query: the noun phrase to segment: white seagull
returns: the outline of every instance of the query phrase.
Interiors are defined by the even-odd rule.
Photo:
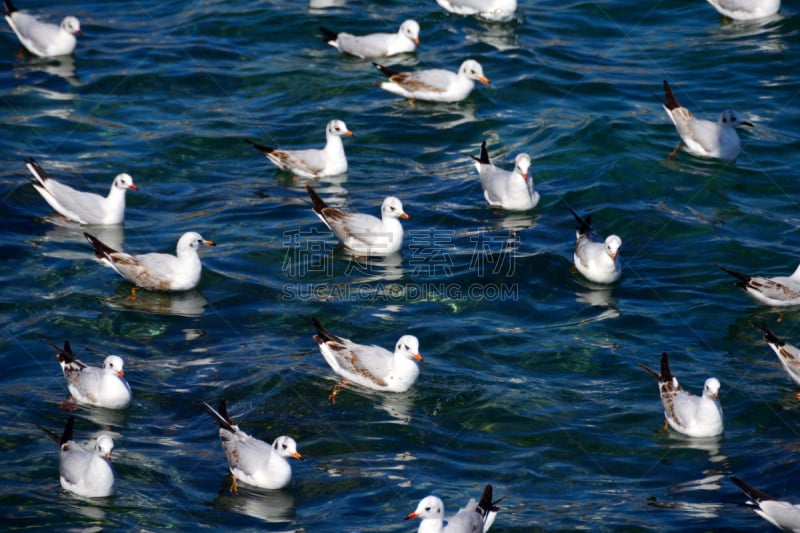
[[[124,409],[129,406],[132,396],[130,386],[124,378],[124,362],[119,356],[110,355],[105,358],[102,368],[88,366],[75,358],[68,341],[65,341],[63,349],[49,341],[45,341],[58,352],[56,356],[62,369],[72,399],[78,403],[111,409]]]
[[[792,504],[788,502],[777,499],[764,492],[749,485],[735,476],[731,476],[731,479],[752,501],[747,502],[747,506],[751,507],[755,513],[780,530],[788,532],[800,532],[800,504]]]
[[[385,198],[382,204],[380,219],[371,215],[355,213],[345,213],[339,210],[328,206],[309,185],[305,186],[313,203],[312,210],[347,248],[356,254],[371,255],[389,255],[402,249],[403,235],[402,225],[398,219],[409,219],[408,215],[404,212],[402,203],[398,198],[391,196]]]
[[[661,360],[661,374],[640,363],[639,366],[658,380],[660,395],[667,423],[676,431],[691,437],[713,437],[722,434],[724,428],[723,421],[723,413],[718,398],[720,383],[717,379],[712,377],[707,379],[704,385],[702,396],[696,396],[684,390],[670,370],[667,353],[663,352]]]
[[[82,35],[79,20],[73,16],[68,16],[63,19],[60,26],[50,23],[43,22],[31,15],[21,12],[8,0],[4,0],[5,10],[5,18],[11,28],[17,36],[22,45],[31,53],[40,57],[52,57],[72,54],[76,45],[75,34]]]
[[[195,288],[199,282],[202,270],[198,249],[202,246],[215,246],[214,242],[206,240],[199,234],[195,232],[184,233],[177,242],[176,256],[162,253],[132,254],[117,251],[107,246],[91,234],[84,232],[84,235],[94,248],[96,257],[104,264],[110,267],[121,276],[138,287],[151,290],[164,291],[186,291]]]
[[[420,371],[414,360],[422,363],[423,359],[419,352],[419,341],[414,335],[403,335],[397,342],[393,353],[379,346],[358,344],[348,339],[337,337],[325,329],[316,318],[312,317],[311,320],[317,332],[313,337],[326,361],[334,372],[349,382],[374,390],[393,392],[405,392],[415,383]],[[329,398],[333,401],[338,393],[336,388]]]
[[[444,520],[444,505],[440,498],[431,495],[424,498],[420,501],[415,511],[407,515],[406,520],[418,517],[421,521],[417,533],[487,533],[493,524],[499,509],[495,504],[501,500],[492,502],[492,484],[487,484],[478,503],[473,497],[470,501],[454,515]]]
[[[716,122],[696,118],[692,112],[680,105],[671,90],[666,80],[662,80],[666,96],[666,102],[662,106],[672,121],[680,137],[681,141],[671,153],[670,158],[674,157],[678,149],[682,147],[688,152],[701,157],[717,158],[725,160],[735,160],[740,150],[740,140],[736,130],[736,126],[747,126],[754,127],[752,123],[741,119],[737,112],[731,109],[727,109],[722,112]]]
[[[770,278],[747,275],[717,264],[716,266],[739,280],[735,285],[741,288],[758,303],[771,306],[789,306],[800,305],[800,266],[789,276],[779,276]]]
[[[457,73],[442,69],[432,69],[401,73],[375,63],[372,64],[387,77],[388,81],[377,83],[379,87],[387,91],[411,100],[419,100],[435,102],[457,102],[467,98],[473,89],[475,80],[488,85],[489,81],[484,74],[481,66],[476,60],[468,59],[462,63]]]
[[[777,356],[784,369],[792,380],[800,387],[800,350],[796,347],[787,343],[775,335],[773,331],[763,322],[757,325],[764,333],[764,338],[768,345]]]
[[[608,284],[613,283],[619,279],[622,269],[618,256],[622,241],[618,235],[610,235],[603,240],[595,234],[591,226],[591,215],[587,215],[585,219],[580,217],[577,213],[570,208],[569,210],[580,225],[576,232],[576,243],[573,258],[574,264],[579,272],[589,280],[598,283]]]
[[[487,20],[501,22],[508,21],[513,18],[517,8],[517,0],[437,0],[437,3],[443,8],[449,12],[461,15],[476,15]]]
[[[510,172],[497,168],[490,160],[486,146],[486,141],[482,141],[480,157],[471,156],[475,161],[475,166],[479,174],[486,201],[492,206],[508,210],[516,210],[521,211],[533,209],[538,203],[541,195],[533,189],[533,181],[528,173],[531,163],[529,154],[521,153],[516,156],[514,170]]]
[[[52,179],[34,159],[30,158],[26,161],[26,166],[34,177],[33,186],[53,209],[65,217],[81,224],[98,225],[111,225],[123,223],[126,200],[126,191],[131,190],[139,190],[128,173],[117,174],[106,198],[94,193],[80,191]]]
[[[322,149],[285,150],[269,147],[255,143],[247,139],[244,140],[263,154],[274,164],[282,170],[293,173],[302,177],[312,178],[332,176],[347,173],[348,165],[341,136],[354,136],[342,120],[331,120],[326,126],[326,146]]]
[[[105,433],[98,436],[93,450],[86,449],[73,440],[74,424],[74,417],[70,416],[61,436],[39,425],[36,426],[60,445],[60,483],[64,489],[80,496],[92,498],[112,496],[115,492],[115,478],[113,469],[110,462],[110,456],[114,446],[113,439]]]
[[[374,58],[391,56],[397,54],[414,52],[420,41],[419,36],[420,28],[418,23],[413,20],[405,20],[396,33],[375,33],[359,36],[343,32],[334,32],[322,26],[318,27],[324,35],[327,43],[344,53],[361,58]]]
[[[249,485],[265,489],[282,489],[290,484],[292,476],[292,470],[287,458],[303,459],[297,451],[295,440],[288,436],[280,436],[270,445],[245,433],[239,427],[228,413],[225,399],[222,399],[217,411],[203,401],[204,408],[220,425],[219,433],[221,442],[233,479],[230,489],[233,493],[238,491],[237,479]]]
[[[773,15],[779,11],[781,4],[781,0],[707,0],[721,15],[730,19],[742,21],[753,20],[766,17]]]

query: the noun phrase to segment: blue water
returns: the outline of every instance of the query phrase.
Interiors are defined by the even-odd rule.
[[[402,521],[422,497],[435,492],[453,513],[489,481],[504,499],[493,532],[566,529],[707,531],[762,530],[768,525],[744,507],[730,475],[797,503],[800,405],[795,388],[750,323],[765,320],[782,337],[800,343],[800,312],[757,307],[714,263],[753,273],[788,275],[797,266],[798,230],[798,18],[790,3],[781,15],[753,24],[724,24],[706,2],[521,2],[518,20],[499,25],[447,14],[432,1],[376,3],[352,0],[330,9],[312,9],[304,2],[76,2],[69,5],[20,0],[19,7],[53,18],[78,15],[85,32],[74,58],[44,61],[21,55],[11,29],[0,30],[0,280],[0,414],[1,418],[0,509],[4,529],[132,530],[413,531],[417,524]],[[56,216],[28,183],[25,158],[34,157],[57,179],[104,194],[115,174],[128,171],[141,189],[129,194],[125,228],[91,230],[131,251],[172,251],[181,232],[195,230],[218,245],[203,251],[204,273],[198,290],[177,296],[141,292],[130,302],[130,286],[94,260],[80,227]],[[45,340],[70,341],[80,359],[99,365],[98,351],[122,355],[135,400],[126,413],[79,409],[75,431],[83,443],[102,430],[115,436],[116,498],[90,502],[73,497],[58,486],[58,449],[35,425],[61,430],[69,414],[58,408],[67,395],[60,369]],[[282,147],[322,146],[326,121],[342,118],[357,137],[344,140],[351,168],[347,176],[309,181],[334,206],[376,214],[386,194],[400,196],[410,217],[403,256],[365,261],[348,257],[311,211],[302,180],[278,171],[242,138]],[[372,86],[382,76],[366,61],[341,56],[317,37],[317,25],[355,32],[392,31],[407,17],[420,21],[422,43],[417,53],[384,61],[398,69],[457,66],[468,57],[478,58],[491,82],[460,104],[410,104]],[[390,347],[403,332],[419,336],[425,363],[415,387],[405,394],[377,394],[351,388],[328,402],[335,379],[316,348],[306,316],[314,315],[338,335]],[[243,429],[266,440],[291,434],[306,460],[294,463],[294,482],[287,491],[228,493],[227,469],[214,422],[198,406],[224,397]],[[726,427],[723,437],[700,443],[660,429],[663,419],[656,384],[636,364],[656,367],[662,351],[670,352],[674,371],[688,390],[698,392],[711,374],[721,380]],[[757,127],[741,133],[743,150],[735,164],[668,155],[679,139],[660,104],[662,79],[669,79],[680,102],[705,118],[732,106]],[[543,199],[533,212],[515,216],[486,207],[471,159],[485,138],[496,163],[508,169],[518,151],[532,154],[532,177]],[[622,236],[623,279],[611,287],[596,287],[576,274],[571,262],[575,225],[566,207],[592,214],[596,230]]]

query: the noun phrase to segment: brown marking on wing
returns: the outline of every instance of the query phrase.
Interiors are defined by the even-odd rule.
[[[376,376],[361,364],[357,354],[353,351],[346,348],[345,346],[331,342],[327,342],[327,344],[331,349],[340,354],[342,359],[350,364],[350,370],[354,373],[362,376],[378,385],[384,387],[388,385],[383,378]]]
[[[289,152],[279,150],[275,150],[266,156],[281,168],[287,171],[291,171],[293,167],[301,166],[315,176],[319,174],[324,169],[313,167],[305,160],[296,158]]]
[[[683,390],[677,380],[671,379],[671,380],[662,382],[660,388],[663,405],[668,418],[673,419],[678,425],[683,426],[685,425],[675,412],[674,401],[679,392],[685,392],[691,396],[692,394]]]
[[[126,279],[138,286],[146,289],[160,291],[167,291],[171,290],[171,283],[169,279],[164,279],[148,274],[149,271],[144,267],[136,257],[123,253],[116,253],[108,256],[108,259],[118,266]]]
[[[763,293],[763,289],[775,291],[783,294],[792,298],[800,298],[800,294],[787,286],[769,279],[759,278],[751,278],[749,285]]]
[[[433,92],[446,92],[445,88],[438,87],[427,84],[414,78],[412,73],[400,73],[389,77],[390,81],[405,88],[406,89],[412,92],[424,91]]]

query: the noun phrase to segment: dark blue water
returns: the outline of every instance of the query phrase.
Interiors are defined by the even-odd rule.
[[[750,323],[763,320],[788,340],[800,341],[800,313],[756,307],[714,263],[751,273],[791,274],[798,262],[798,19],[790,4],[775,18],[751,24],[724,24],[706,2],[521,2],[518,20],[501,25],[446,14],[433,2],[347,2],[339,8],[313,9],[303,2],[87,2],[54,5],[20,0],[19,7],[54,18],[78,15],[85,33],[73,58],[43,61],[22,55],[10,28],[0,32],[0,320],[1,512],[6,529],[149,530],[202,528],[283,531],[413,531],[417,524],[402,521],[424,495],[436,493],[453,513],[489,481],[504,498],[493,532],[570,529],[691,531],[764,529],[767,524],[737,503],[745,499],[727,478],[732,474],[783,498],[798,500],[796,455],[800,446],[796,389]],[[194,229],[218,244],[202,253],[205,271],[198,290],[177,296],[142,292],[130,302],[130,286],[94,260],[80,227],[56,216],[27,182],[26,157],[34,157],[57,179],[104,194],[115,174],[128,171],[142,190],[129,194],[125,228],[91,230],[131,251],[171,251],[181,233]],[[72,497],[58,486],[58,449],[34,424],[61,430],[69,414],[58,407],[67,394],[58,363],[44,339],[70,343],[84,362],[103,361],[88,349],[122,355],[135,400],[125,413],[80,409],[75,431],[83,443],[102,430],[114,434],[118,497],[91,502]],[[241,139],[288,147],[323,145],[325,123],[336,117],[357,135],[344,141],[351,168],[346,176],[309,181],[326,200],[349,210],[376,213],[386,194],[399,196],[410,216],[401,257],[366,260],[348,257],[311,211],[302,180],[280,172]],[[317,37],[317,25],[355,32],[392,31],[407,17],[421,23],[419,52],[385,61],[396,68],[457,67],[468,56],[479,60],[492,83],[458,104],[410,104],[372,86],[382,76],[366,61],[341,56]],[[336,381],[311,338],[310,314],[340,335],[390,348],[403,332],[419,336],[425,363],[415,388],[401,395],[345,390],[332,405],[327,397]],[[227,470],[214,423],[198,405],[225,397],[243,429],[268,441],[283,433],[294,437],[306,461],[294,463],[294,483],[287,491],[227,493]],[[722,438],[700,443],[660,429],[663,419],[656,384],[636,364],[655,366],[666,350],[684,387],[697,393],[711,374],[721,380],[726,429]],[[743,150],[735,164],[702,160],[684,153],[666,158],[679,139],[660,104],[662,79],[669,79],[681,103],[706,119],[731,106],[757,126],[741,134]],[[531,174],[543,200],[532,213],[514,215],[487,208],[471,159],[485,138],[498,165],[508,168],[520,150],[533,156]],[[567,206],[593,215],[596,230],[622,236],[623,278],[610,288],[588,284],[571,266],[575,227]]]

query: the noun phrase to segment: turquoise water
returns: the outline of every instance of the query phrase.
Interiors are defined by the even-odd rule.
[[[54,18],[76,14],[86,32],[73,59],[44,61],[18,55],[11,30],[0,31],[0,218],[2,467],[0,471],[0,511],[7,529],[187,530],[197,528],[285,531],[413,531],[417,524],[402,520],[427,493],[438,494],[452,513],[490,481],[504,499],[493,532],[572,529],[763,530],[767,523],[736,503],[745,499],[726,477],[736,475],[761,489],[797,502],[798,401],[793,386],[751,322],[765,320],[783,338],[800,343],[799,313],[756,307],[714,263],[753,273],[790,274],[797,265],[797,229],[798,19],[789,4],[781,15],[754,24],[724,24],[706,2],[522,2],[518,20],[502,25],[446,14],[433,2],[348,2],[324,11],[300,2],[85,2],[54,6],[30,0],[18,6]],[[205,270],[198,290],[178,296],[141,292],[129,302],[130,285],[93,260],[80,226],[60,220],[27,183],[26,157],[34,157],[57,179],[104,194],[115,174],[128,171],[142,190],[129,194],[126,225],[91,231],[132,251],[172,251],[180,233],[194,229],[218,245],[202,252]],[[91,502],[72,497],[58,486],[58,449],[34,424],[61,430],[69,414],[57,407],[67,394],[59,366],[43,340],[70,341],[80,359],[97,364],[103,359],[88,349],[122,355],[135,400],[126,413],[79,409],[76,434],[84,443],[101,430],[114,434],[118,497]],[[417,53],[384,61],[397,68],[456,67],[467,57],[478,58],[491,82],[457,105],[410,104],[372,86],[382,78],[369,62],[342,56],[316,36],[317,25],[359,33],[394,29],[407,17],[420,21],[422,43]],[[344,390],[332,406],[327,397],[336,381],[316,348],[306,316],[313,315],[341,336],[389,347],[407,331],[419,337],[425,362],[415,388],[401,395]],[[225,397],[243,429],[268,441],[282,433],[293,436],[306,460],[294,463],[294,482],[288,491],[227,493],[227,470],[214,423],[199,406]],[[409,216],[403,256],[365,261],[349,257],[312,213],[304,188],[308,182],[333,205],[375,214],[387,193],[400,197]],[[655,366],[665,350],[685,388],[697,393],[711,374],[721,380],[726,429],[722,438],[700,442],[658,431],[663,421],[656,385],[636,364]],[[743,150],[735,164],[668,155],[679,139],[660,104],[662,79],[668,79],[682,104],[706,118],[732,106],[757,127],[741,133]],[[357,137],[344,140],[351,169],[346,176],[309,181],[280,172],[241,139],[288,147],[322,145],[326,121],[342,118]],[[518,151],[531,153],[533,178],[543,200],[533,212],[516,216],[487,208],[471,159],[485,138],[495,163],[508,169]],[[611,287],[597,287],[580,278],[571,263],[575,224],[566,206],[593,215],[596,230],[622,236],[623,279]]]

